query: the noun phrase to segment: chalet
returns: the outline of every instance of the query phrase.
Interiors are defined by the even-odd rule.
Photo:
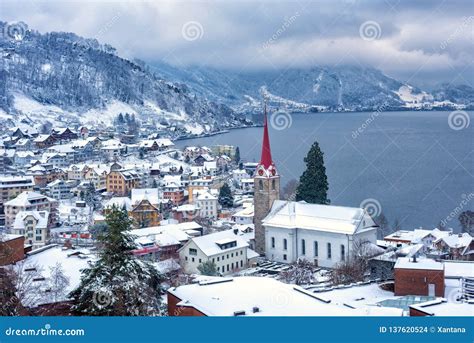
[[[40,134],[42,135],[38,135],[33,141],[37,149],[45,149],[52,146],[57,142],[55,138],[51,135],[45,134]]]
[[[49,227],[50,229],[49,211],[32,211],[21,211],[16,215],[12,230],[12,233],[18,235],[23,235],[27,244],[31,245],[33,249],[37,249],[46,245],[50,238],[50,234]]]
[[[443,254],[443,258],[447,259],[456,260],[465,260],[474,261],[474,241],[472,237],[467,233],[460,233],[458,234],[451,234],[440,238],[435,241],[434,244]]]
[[[139,228],[141,228],[160,225],[160,213],[159,208],[153,205],[147,197],[145,197],[134,205],[129,214],[135,221]]]
[[[55,141],[64,142],[65,142],[73,140],[78,138],[78,137],[77,133],[72,132],[69,128],[53,128],[51,131],[51,135],[57,140]]]

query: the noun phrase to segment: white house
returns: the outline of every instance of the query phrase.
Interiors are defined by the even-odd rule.
[[[376,243],[377,227],[372,218],[364,209],[334,206],[311,204],[303,202],[295,202],[278,200],[273,203],[271,211],[263,221],[265,229],[265,247],[266,257],[272,260],[285,263],[291,263],[303,258],[314,262],[321,267],[332,268],[336,264],[350,257],[354,242],[358,241]]]
[[[248,267],[249,260],[259,256],[249,248],[249,244],[240,236],[238,231],[230,230],[226,230],[198,237],[193,238],[186,243],[183,247],[179,249],[180,262],[183,268],[186,273],[199,273],[198,266],[207,261],[211,261],[215,263],[218,273],[224,275],[232,273]]]
[[[218,212],[217,208],[218,206],[218,199],[216,196],[212,195],[207,191],[198,191],[198,194],[194,198],[194,204],[198,207],[199,211],[199,216],[202,218],[213,218],[213,219],[217,218]]]
[[[247,206],[243,205],[245,206],[240,210],[232,215],[232,219],[235,223],[240,224],[251,224],[253,223],[254,215],[254,208],[253,204],[251,204]]]

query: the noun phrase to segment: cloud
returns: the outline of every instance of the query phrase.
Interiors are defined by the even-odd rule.
[[[472,46],[473,8],[469,1],[408,1],[363,1],[359,0],[321,1],[201,1],[197,2],[173,1],[43,1],[32,0],[20,1],[6,0],[0,5],[1,19],[9,21],[22,20],[41,32],[56,31],[70,31],[86,37],[92,37],[116,47],[119,54],[129,58],[138,58],[151,62],[164,61],[178,65],[196,64],[237,69],[253,69],[309,66],[316,64],[356,64],[373,66],[379,68],[389,75],[418,83],[440,81],[448,82],[464,78],[463,84],[472,78],[462,76],[473,72],[474,52]],[[376,39],[368,40],[361,38],[361,25],[368,22],[376,23],[379,29]],[[198,24],[199,34],[196,39],[187,39],[182,27],[191,22]]]

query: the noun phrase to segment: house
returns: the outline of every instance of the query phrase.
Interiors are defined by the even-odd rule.
[[[458,234],[451,234],[440,238],[435,241],[434,244],[444,255],[443,257],[447,259],[458,260],[474,260],[474,242],[471,236],[467,233],[460,233]]]
[[[210,162],[214,160],[211,155],[204,153],[199,155],[194,159],[194,163],[199,166],[203,166],[204,164],[204,162]]]
[[[254,317],[269,316],[349,316],[402,316],[403,312],[401,309],[377,306],[362,306],[357,308],[340,303],[336,303],[299,286],[284,283],[269,277],[261,277],[241,276],[243,277],[224,278],[218,277],[203,279],[196,283],[169,288],[167,292],[168,316],[246,316]]]
[[[179,222],[180,223],[186,222],[190,222],[196,219],[196,218],[199,214],[199,209],[196,204],[191,204],[187,203],[189,204],[184,204],[173,208],[172,210],[173,218]]]
[[[45,134],[40,134],[42,135],[38,135],[33,141],[33,142],[37,149],[45,149],[52,146],[56,143],[56,139],[51,135]]]
[[[33,250],[45,246],[48,242],[50,238],[49,221],[49,211],[21,211],[16,215],[12,230],[12,233],[18,235],[23,235],[25,239],[25,243],[31,245]]]
[[[444,267],[443,263],[431,259],[411,257],[398,258],[394,268],[395,288],[395,295],[399,296],[404,295],[414,295],[429,296],[444,297],[445,289],[445,280]]]
[[[253,204],[252,204],[245,207],[232,215],[232,219],[235,223],[240,224],[251,224],[253,223],[254,213],[254,208]]]
[[[245,170],[244,170],[237,169],[232,171],[232,177],[234,181],[240,184],[242,180],[242,179],[246,179],[250,178],[250,177]]]
[[[197,207],[201,218],[216,219],[218,214],[218,199],[216,196],[212,195],[207,191],[198,191],[198,194],[193,197],[194,203]]]
[[[399,230],[391,234],[384,237],[385,241],[398,243],[415,244],[422,243],[426,247],[433,247],[433,243],[440,238],[449,235],[451,231],[442,231],[437,228],[433,230],[417,229],[411,231],[409,230]]]
[[[275,200],[268,216],[264,218],[263,223],[265,230],[265,247],[266,257],[274,261],[286,263],[292,263],[302,258],[312,261],[319,266],[327,268],[332,268],[338,263],[350,258],[355,242],[363,242],[376,243],[377,227],[370,215],[364,209],[336,206],[322,205],[299,202]]]
[[[67,173],[61,169],[55,168],[50,164],[44,163],[42,164],[37,164],[32,167],[28,169],[27,174],[33,176],[34,180],[36,186],[41,187],[45,187],[49,183],[55,180],[60,179],[67,179]]]
[[[186,243],[179,251],[180,263],[186,273],[199,273],[198,266],[204,262],[210,261],[215,263],[217,272],[222,275],[230,274],[242,269],[248,268],[249,260],[253,261],[258,255],[249,248],[249,244],[243,239],[233,230],[227,230],[193,238]]]
[[[59,179],[56,180],[46,185],[46,190],[51,197],[57,200],[68,199],[70,199],[73,195],[71,192],[72,188],[74,188],[77,184],[78,183],[74,180],[66,181]]]
[[[225,169],[232,163],[232,159],[229,156],[225,155],[221,155],[219,156],[218,156],[215,162],[216,162],[217,168],[222,169],[220,170]]]
[[[155,206],[159,206],[159,205],[162,201],[159,196],[158,189],[156,188],[136,188],[131,190],[131,202],[134,206],[135,205],[142,201],[142,200],[146,198],[151,204]]]
[[[107,160],[112,161],[116,161],[120,156],[121,155],[125,153],[127,149],[125,145],[123,144],[118,140],[110,139],[112,140],[103,141],[100,149],[101,153]]]
[[[4,208],[4,204],[8,201],[15,198],[21,193],[27,191],[32,191],[34,186],[34,179],[30,176],[0,176],[0,226],[3,226],[5,221]]]
[[[82,171],[82,178],[87,181],[93,184],[96,190],[106,190],[107,186],[107,176],[111,169],[105,164],[87,164]]]
[[[78,135],[70,130],[69,128],[53,128],[51,131],[51,135],[57,140],[55,141],[64,142],[65,142],[73,140],[78,138]]]
[[[24,245],[25,239],[24,235],[16,235],[12,234],[0,233],[0,266],[3,266],[15,263],[24,259],[25,255],[25,250]]]
[[[125,209],[127,212],[131,211],[132,207],[131,201],[130,198],[126,197],[113,197],[105,203],[104,208],[104,214],[107,214],[111,208],[115,206],[116,207],[121,209]]]
[[[137,171],[133,170],[120,169],[122,170],[111,170],[107,176],[106,183],[106,188],[107,192],[113,193],[117,195],[124,196],[130,194],[131,190],[140,186],[141,181],[141,177]]]
[[[241,179],[241,184],[240,182],[241,190],[245,193],[250,194],[254,192],[254,179],[252,178],[243,178],[245,179]]]
[[[25,211],[45,211],[49,213],[48,218],[50,226],[55,226],[57,223],[57,210],[58,202],[54,199],[33,191],[28,191],[20,193],[16,198],[9,201],[4,204],[5,210],[5,225],[6,229],[12,229],[18,213]]]
[[[16,151],[27,151],[31,149],[33,145],[32,140],[29,138],[20,138],[14,145],[14,149],[15,147]]]
[[[160,213],[159,208],[152,204],[149,199],[145,195],[145,197],[141,199],[138,203],[134,204],[129,214],[135,221],[140,228],[160,225]]]
[[[175,205],[179,205],[183,203],[184,199],[184,191],[178,184],[174,183],[171,183],[163,187],[163,198],[166,200],[170,201]]]

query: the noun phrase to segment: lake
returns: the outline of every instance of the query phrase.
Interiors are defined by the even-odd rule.
[[[333,205],[358,206],[363,202],[377,212],[383,211],[390,222],[399,221],[403,229],[412,229],[420,227],[433,228],[443,219],[458,232],[459,224],[456,216],[449,214],[458,209],[474,209],[474,153],[474,124],[468,125],[468,120],[473,117],[473,112],[458,112],[450,116],[450,112],[420,111],[369,113],[323,113],[286,115],[269,117],[273,124],[269,126],[273,158],[282,177],[282,185],[294,178],[298,180],[305,167],[304,159],[312,143],[317,139],[324,154],[329,184],[329,196]],[[246,161],[259,161],[261,149],[262,128],[233,129],[228,133],[209,137],[178,141],[177,146],[226,144],[239,146],[242,159]]]

